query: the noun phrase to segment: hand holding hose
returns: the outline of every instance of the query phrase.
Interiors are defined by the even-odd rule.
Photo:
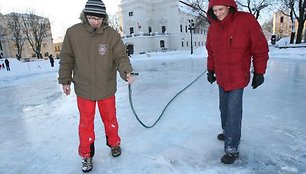
[[[130,72],[132,73],[127,73],[126,75],[126,79],[129,84],[134,84],[132,83],[136,80],[134,79],[136,78],[132,77],[139,74],[137,73]]]

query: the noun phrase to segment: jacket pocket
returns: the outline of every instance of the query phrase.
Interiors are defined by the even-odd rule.
[[[239,65],[237,66],[242,66],[240,65],[244,64],[244,60],[243,59],[247,58],[246,55],[246,53],[248,49],[247,35],[243,34],[237,34],[230,37],[230,49],[231,54],[230,58],[229,63]]]
[[[245,34],[242,34],[238,35],[234,35],[230,37],[230,43],[231,49],[243,49],[243,50],[247,48],[247,36]]]

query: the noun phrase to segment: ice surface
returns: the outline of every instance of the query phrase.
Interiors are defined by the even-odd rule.
[[[95,122],[96,140],[96,154],[94,158],[94,167],[91,173],[115,174],[192,174],[196,173],[211,174],[235,173],[240,174],[276,174],[306,173],[306,130],[305,126],[306,118],[306,48],[279,49],[270,47],[270,58],[264,84],[255,90],[248,86],[244,93],[242,135],[240,147],[240,158],[232,165],[224,165],[220,163],[220,158],[223,154],[223,143],[217,140],[216,135],[221,131],[218,104],[218,89],[216,84],[210,85],[206,79],[206,75],[202,77],[174,100],[165,112],[159,123],[153,129],[145,129],[138,123],[133,115],[129,105],[127,84],[118,78],[118,90],[116,94],[117,106],[117,113],[122,141],[122,155],[117,158],[111,157],[110,150],[105,144],[104,129],[97,110]],[[79,118],[76,103],[76,97],[74,93],[68,97],[63,94],[57,82],[58,59],[53,69],[48,60],[23,63],[11,58],[11,71],[0,70],[0,168],[0,173],[7,174],[72,174],[81,173],[81,160],[77,153],[78,143],[78,134],[77,130]],[[183,51],[160,53],[154,53],[132,56],[131,60],[135,71],[139,73],[132,87],[134,104],[138,115],[145,123],[151,125],[157,118],[162,110],[172,97],[202,73],[206,66],[206,53],[204,49],[195,50],[193,55]]]

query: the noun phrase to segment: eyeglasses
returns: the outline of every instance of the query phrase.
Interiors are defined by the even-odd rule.
[[[88,20],[93,21],[102,21],[104,19],[102,18],[90,16],[86,16]]]

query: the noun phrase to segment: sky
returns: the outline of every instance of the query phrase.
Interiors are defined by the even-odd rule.
[[[63,37],[67,28],[79,22],[80,22],[79,17],[80,13],[85,6],[87,0],[0,0],[0,12],[3,14],[7,14],[11,12],[18,12],[20,13],[33,12],[38,15],[46,17],[50,19],[53,38]],[[118,6],[122,0],[103,0],[106,6],[107,12],[110,15],[115,14],[118,10]],[[270,12],[267,18],[266,12],[259,18],[259,22],[262,23],[267,19],[270,19]]]
[[[121,139],[122,155],[116,159],[112,157],[109,149],[105,144],[104,127],[97,111],[95,120],[96,142],[95,140],[96,151],[93,161],[94,167],[91,174],[228,174],[306,174],[306,130],[305,126],[306,100],[306,48],[279,49],[270,46],[270,56],[264,84],[254,90],[249,86],[244,89],[244,96],[242,130],[242,136],[239,150],[241,155],[233,165],[225,165],[220,163],[220,158],[223,154],[223,142],[218,141],[216,137],[221,130],[218,106],[218,85],[208,83],[205,74],[172,101],[159,122],[151,129],[144,128],[137,122],[130,108],[127,84],[118,77],[118,90],[116,94],[116,105]],[[48,60],[43,60],[28,62],[19,62],[14,58],[9,58],[11,65],[11,71],[0,70],[0,157],[0,173],[11,174],[76,174],[81,173],[81,159],[77,154],[78,142],[78,124],[79,116],[76,104],[76,96],[73,90],[71,96],[66,96],[62,93],[61,86],[57,83],[58,59],[52,69]],[[137,55],[132,55],[131,62],[135,72],[139,73],[132,87],[132,97],[135,109],[141,120],[150,126],[156,120],[167,103],[179,92],[205,71],[207,54],[203,47],[195,50],[192,56],[189,51],[178,51]]]
[[[56,38],[64,36],[66,29],[74,24],[79,22],[79,16],[81,12],[84,8],[87,0],[0,0],[0,12],[3,14],[7,14],[11,12],[18,12],[22,13],[29,12],[33,12],[38,15],[46,17],[50,19],[53,38]],[[106,6],[107,12],[109,14],[115,14],[118,10],[118,5],[120,4],[120,0],[103,0]]]

